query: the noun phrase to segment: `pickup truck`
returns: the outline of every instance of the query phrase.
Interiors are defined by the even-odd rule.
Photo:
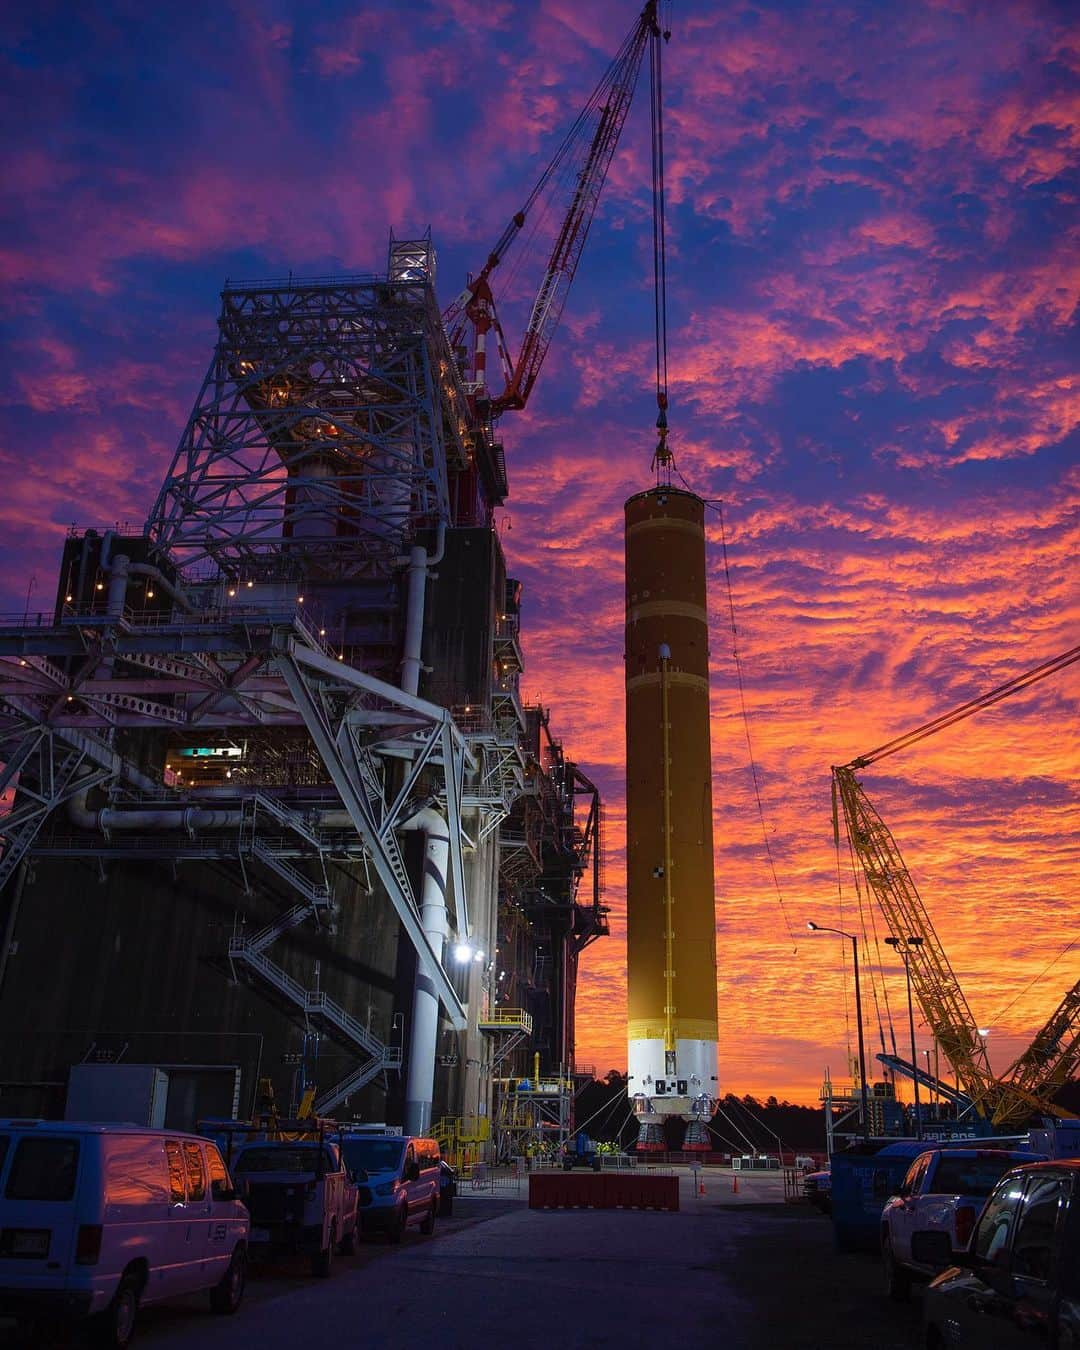
[[[827,1169],[806,1172],[802,1179],[803,1197],[825,1214],[829,1214],[831,1210],[831,1171]]]
[[[893,1300],[904,1301],[909,1297],[913,1281],[931,1279],[939,1269],[917,1260],[912,1252],[913,1235],[937,1231],[947,1236],[954,1251],[964,1250],[984,1202],[1004,1173],[1021,1163],[1036,1161],[1042,1155],[1001,1149],[939,1148],[926,1150],[914,1159],[896,1195],[889,1198],[881,1212],[880,1239],[886,1291]]]
[[[254,1139],[243,1143],[232,1155],[232,1171],[239,1192],[251,1215],[250,1247],[253,1256],[298,1253],[309,1255],[314,1275],[326,1278],[331,1272],[336,1251],[348,1255],[356,1246],[358,1189],[344,1160],[338,1143],[319,1134],[289,1139]]]
[[[924,1263],[950,1266],[927,1287],[923,1311],[923,1344],[927,1350],[979,1350],[991,1346],[998,1350],[1044,1347],[1059,1350],[1080,1346],[1080,1159],[1062,1160],[1020,1167],[1007,1173],[992,1192],[978,1220],[966,1251],[954,1253],[944,1233],[931,1232],[915,1235],[914,1252]]]

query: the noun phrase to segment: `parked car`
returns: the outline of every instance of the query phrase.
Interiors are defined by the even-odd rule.
[[[803,1195],[812,1204],[824,1213],[829,1213],[831,1209],[831,1170],[826,1169],[807,1173],[803,1176]]]
[[[1009,1171],[995,1187],[978,1220],[966,1251],[954,1253],[947,1233],[936,1231],[916,1234],[912,1244],[916,1257],[926,1264],[946,1263],[950,1266],[930,1283],[925,1293],[923,1317],[924,1346],[929,1350],[1018,1350],[1045,1346],[1060,1350],[1080,1345],[1080,1159],[1032,1164]]]
[[[237,1184],[251,1213],[251,1245],[253,1253],[267,1255],[300,1253],[309,1255],[313,1274],[324,1278],[331,1274],[336,1252],[350,1253],[354,1248],[358,1222],[358,1189],[343,1158],[340,1145],[319,1129],[292,1139],[253,1138],[240,1145],[232,1158]]]
[[[122,1125],[30,1120],[0,1120],[0,1314],[26,1322],[89,1318],[92,1335],[99,1344],[122,1348],[131,1340],[139,1306],[207,1290],[213,1310],[230,1315],[238,1309],[244,1291],[249,1221],[218,1148],[211,1142],[183,1133]]]
[[[342,1145],[346,1161],[359,1181],[359,1213],[361,1230],[365,1232],[383,1231],[393,1243],[401,1241],[409,1224],[417,1224],[424,1235],[432,1235],[441,1206],[441,1158],[438,1141],[406,1136],[357,1133],[344,1135]]]
[[[913,1281],[931,1279],[938,1269],[916,1261],[911,1250],[914,1233],[939,1230],[949,1236],[954,1252],[965,1249],[983,1203],[1003,1174],[1019,1164],[1036,1160],[1037,1155],[1027,1152],[971,1148],[927,1149],[914,1159],[896,1194],[886,1201],[881,1215],[881,1249],[887,1294],[897,1302],[909,1298]]]

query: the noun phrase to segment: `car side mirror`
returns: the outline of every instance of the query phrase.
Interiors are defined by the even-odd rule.
[[[914,1231],[911,1240],[911,1258],[918,1263],[941,1269],[954,1265],[969,1266],[970,1260],[966,1253],[954,1253],[949,1235],[942,1231]]]
[[[415,1181],[419,1179],[420,1171],[418,1164],[414,1162],[407,1167],[405,1173],[406,1180],[411,1181]]]
[[[212,1198],[217,1201],[226,1202],[235,1201],[238,1197],[237,1190],[233,1187],[218,1181],[214,1181],[211,1188]]]

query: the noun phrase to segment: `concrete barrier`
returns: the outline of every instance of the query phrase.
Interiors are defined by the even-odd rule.
[[[679,1179],[672,1175],[647,1176],[630,1174],[611,1174],[543,1172],[531,1174],[529,1178],[529,1207],[533,1209],[558,1208],[645,1208],[670,1211],[679,1211]]]

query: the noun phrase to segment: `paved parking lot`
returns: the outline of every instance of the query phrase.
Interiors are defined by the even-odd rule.
[[[244,1305],[234,1319],[213,1317],[202,1299],[142,1312],[137,1344],[156,1350],[234,1350],[238,1343],[288,1350],[317,1338],[337,1347],[424,1345],[429,1350],[473,1350],[480,1343],[579,1350],[589,1347],[696,1343],[744,1350],[914,1350],[918,1346],[919,1304],[892,1305],[881,1291],[880,1265],[870,1256],[834,1255],[829,1220],[802,1205],[784,1205],[780,1178],[741,1177],[735,1193],[731,1173],[706,1173],[702,1196],[688,1174],[681,1179],[681,1212],[595,1211],[529,1211],[525,1191],[465,1192],[431,1239],[411,1230],[400,1247],[375,1239],[363,1242],[356,1256],[342,1259],[330,1280],[313,1280],[301,1263],[253,1272]],[[68,1336],[52,1342],[58,1348],[78,1343]],[[4,1350],[17,1344],[10,1334],[0,1337]]]

